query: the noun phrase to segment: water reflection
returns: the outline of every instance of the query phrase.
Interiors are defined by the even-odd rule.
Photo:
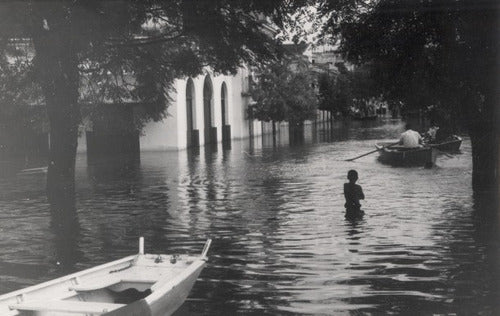
[[[498,196],[489,194],[475,194],[472,201],[473,212],[468,211],[470,205],[461,205],[457,203],[454,207],[455,213],[448,219],[449,223],[443,223],[442,226],[448,227],[448,232],[449,250],[446,258],[450,266],[446,274],[449,291],[453,292],[453,298],[449,302],[454,309],[459,310],[465,314],[475,314],[479,310],[484,310],[484,314],[495,315],[500,308],[500,268],[500,238],[498,220]]]
[[[51,215],[51,219],[50,226],[53,233],[54,257],[54,264],[63,272],[68,273],[74,271],[76,262],[77,263],[83,258],[83,254],[79,246],[80,236],[80,224],[76,213],[69,212],[63,216],[57,216]]]
[[[444,314],[448,313],[491,314],[498,310],[500,253],[499,249],[498,220],[475,216],[481,208],[490,206],[492,200],[473,198],[470,183],[471,157],[470,142],[465,138],[461,155],[439,157],[435,168],[392,168],[378,163],[374,154],[349,163],[343,160],[371,150],[377,141],[396,137],[403,127],[400,121],[323,123],[316,129],[305,126],[304,143],[289,145],[289,133],[281,129],[275,141],[270,137],[233,142],[230,149],[223,147],[175,152],[143,152],[139,163],[122,164],[117,160],[110,163],[87,166],[86,156],[79,156],[77,164],[77,222],[55,229],[50,226],[50,215],[44,194],[44,176],[0,177],[0,293],[65,274],[65,269],[78,270],[137,252],[137,237],[146,236],[146,252],[200,253],[205,238],[214,238],[209,265],[202,273],[189,298],[176,315],[230,315],[245,314],[268,315],[325,314]],[[358,171],[366,199],[362,206],[366,213],[362,220],[351,222],[344,219],[344,199],[342,192],[346,171],[353,168]]]

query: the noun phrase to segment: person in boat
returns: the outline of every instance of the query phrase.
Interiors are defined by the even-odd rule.
[[[453,130],[450,124],[452,120],[450,114],[444,111],[441,107],[437,106],[431,106],[428,110],[429,114],[428,114],[432,125],[433,125],[437,128],[434,134],[434,137],[428,142],[433,143],[439,143],[443,142],[448,141],[453,138]]]
[[[399,145],[406,148],[414,148],[421,147],[423,140],[421,134],[416,131],[412,130],[412,127],[410,123],[407,123],[405,127],[406,131],[402,133],[400,138]]]
[[[434,143],[436,140],[436,136],[440,128],[434,121],[431,121],[431,124],[428,130],[425,134],[425,138],[426,142],[430,143]]]
[[[361,186],[355,183],[358,179],[358,174],[356,170],[349,170],[347,176],[349,183],[345,183],[344,185],[345,207],[346,211],[345,216],[346,219],[353,219],[361,217],[364,215],[364,211],[361,210],[361,205],[359,201],[364,199],[364,194]]]
[[[434,143],[439,143],[444,142],[453,138],[453,133],[450,127],[446,125],[443,126],[437,130],[435,140],[434,138]]]

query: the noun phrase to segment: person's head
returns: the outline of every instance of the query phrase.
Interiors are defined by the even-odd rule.
[[[347,178],[351,183],[355,183],[358,179],[358,174],[356,170],[349,170],[347,176]]]
[[[413,126],[412,125],[411,123],[406,123],[405,128],[405,130],[411,130]]]

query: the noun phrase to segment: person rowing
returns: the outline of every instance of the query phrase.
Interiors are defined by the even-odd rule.
[[[400,137],[399,144],[401,147],[408,148],[415,148],[422,147],[423,140],[421,134],[416,131],[412,130],[412,127],[410,123],[405,124],[405,132],[402,133]]]

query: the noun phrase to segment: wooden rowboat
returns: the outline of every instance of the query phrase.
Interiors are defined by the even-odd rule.
[[[6,294],[0,296],[0,316],[21,315],[52,316],[69,315],[73,316],[78,315],[93,316],[97,315],[114,316],[159,316],[170,315],[182,305],[206,263],[208,250],[210,246],[211,240],[207,241],[200,256],[144,254],[144,242],[141,236],[139,244],[139,254],[128,257],[23,289]]]
[[[432,167],[435,163],[437,155],[437,150],[430,147],[407,148],[399,146],[391,146],[388,148],[383,148],[386,146],[393,143],[380,143],[376,144],[376,147],[379,151],[379,159],[382,163],[391,165],[396,166],[419,166]]]
[[[429,143],[428,146],[432,147],[438,150],[446,152],[458,152],[462,142],[462,138],[458,136],[454,135],[448,139],[439,143]]]

